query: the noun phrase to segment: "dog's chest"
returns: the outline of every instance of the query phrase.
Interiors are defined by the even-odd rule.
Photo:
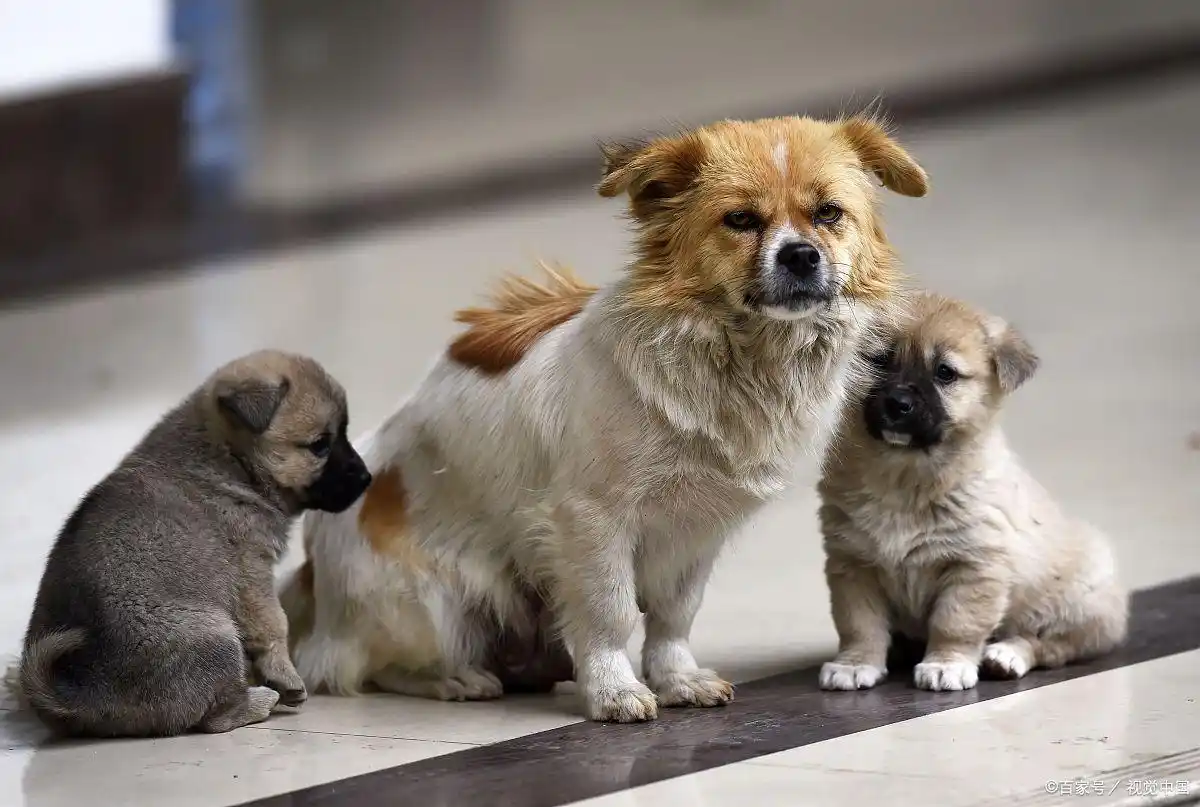
[[[924,624],[936,599],[942,570],[971,556],[975,548],[961,510],[952,503],[941,502],[916,509],[909,502],[902,505],[885,494],[862,502],[846,511],[855,528],[842,536],[851,550],[874,568],[887,595],[896,624],[906,633],[917,638],[923,635]]]

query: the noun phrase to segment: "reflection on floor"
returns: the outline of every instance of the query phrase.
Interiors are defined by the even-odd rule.
[[[1012,440],[1044,482],[1067,504],[1113,533],[1129,585],[1141,587],[1200,572],[1200,455],[1187,442],[1200,425],[1200,321],[1193,315],[1200,280],[1192,267],[1200,210],[1194,134],[1200,124],[1200,84],[1179,81],[1120,98],[1098,98],[1023,118],[966,122],[906,136],[935,183],[927,200],[889,199],[890,230],[911,270],[929,284],[986,305],[1018,322],[1045,358],[1041,375],[1015,399],[1008,421]],[[543,203],[410,230],[383,230],[350,240],[198,269],[191,277],[0,313],[0,553],[0,650],[16,650],[48,542],[71,506],[163,410],[225,358],[265,344],[310,352],[326,363],[350,390],[354,427],[365,429],[389,412],[454,332],[449,311],[474,299],[494,274],[545,257],[569,261],[591,279],[611,278],[623,261],[626,237],[613,205],[583,191]],[[885,786],[898,803],[968,804],[1008,787],[1033,794],[1048,781],[1078,775],[1107,781],[1126,765],[1187,750],[1194,741],[1197,659],[1195,652],[1004,698],[609,797],[631,803],[834,803]],[[575,722],[569,696],[440,705],[401,698],[316,699],[301,713],[228,735],[39,749],[10,730],[0,750],[0,804],[46,807],[90,802],[217,807]],[[720,565],[695,629],[697,655],[738,682],[806,666],[829,654],[833,645],[814,518],[813,467],[798,469],[796,493],[754,522]]]

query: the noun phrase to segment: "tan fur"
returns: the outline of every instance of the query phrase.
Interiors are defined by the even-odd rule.
[[[866,689],[886,676],[885,659],[893,630],[928,641],[925,658],[913,673],[918,686],[928,689],[966,689],[975,685],[980,664],[995,675],[1018,677],[1037,666],[1052,667],[1110,651],[1125,638],[1127,598],[1116,580],[1115,563],[1107,540],[1093,527],[1065,516],[1007,448],[997,420],[1006,398],[1034,373],[1039,359],[1015,328],[958,300],[927,293],[914,299],[909,317],[901,319],[891,335],[892,359],[881,372],[881,390],[895,377],[905,384],[944,363],[958,371],[957,381],[929,385],[945,410],[942,440],[928,448],[894,446],[868,432],[863,395],[847,407],[839,435],[830,448],[819,489],[833,619],[839,635],[838,658],[822,667],[821,686],[832,689]]]
[[[516,364],[540,338],[555,327],[578,315],[598,288],[582,281],[569,270],[542,265],[549,281],[545,284],[539,284],[518,275],[511,275],[503,279],[489,306],[463,309],[456,313],[455,320],[470,327],[452,342],[448,353],[455,361],[488,373],[504,372]]]
[[[876,175],[891,190],[908,196],[923,196],[929,190],[925,172],[888,134],[880,122],[861,116],[830,122],[801,118],[783,118],[749,122],[729,121],[644,144],[623,144],[606,146],[606,173],[598,189],[603,196],[629,192],[632,213],[640,228],[634,293],[649,307],[724,309],[735,312],[754,281],[756,241],[744,234],[732,234],[719,226],[723,215],[732,210],[751,210],[761,217],[768,228],[788,220],[799,232],[856,267],[846,283],[847,297],[877,304],[893,293],[901,279],[894,254],[884,234],[867,176]],[[843,221],[826,227],[813,221],[814,210],[833,200],[847,210]],[[781,150],[787,155],[783,171],[774,156]]]
[[[429,557],[414,543],[407,516],[407,495],[400,470],[393,466],[377,474],[363,499],[358,518],[359,527],[377,554],[394,561],[404,562],[418,570],[425,570],[429,565]]]

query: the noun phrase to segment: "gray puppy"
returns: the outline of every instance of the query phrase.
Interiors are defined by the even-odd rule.
[[[311,358],[264,350],[236,360],[216,371],[202,386],[164,417],[108,477],[90,491],[67,521],[51,551],[39,589],[16,676],[19,697],[53,730],[74,736],[166,736],[190,731],[222,732],[265,719],[281,697],[285,706],[302,704],[307,694],[287,652],[287,623],[274,591],[274,568],[285,549],[292,519],[309,508],[339,513],[355,502],[371,482],[370,473],[348,440],[345,391]],[[266,686],[251,686],[250,676]]]

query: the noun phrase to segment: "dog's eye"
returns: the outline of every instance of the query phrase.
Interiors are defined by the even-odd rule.
[[[952,367],[944,363],[940,363],[935,370],[935,379],[940,383],[944,385],[952,383],[959,378],[959,373]]]
[[[324,457],[330,452],[331,446],[331,439],[328,434],[324,434],[315,440],[305,445],[305,448],[318,457]]]
[[[876,368],[882,370],[887,369],[891,361],[891,352],[879,352],[868,357],[868,361]]]
[[[739,231],[748,231],[760,229],[762,223],[761,219],[754,213],[747,211],[734,211],[725,215],[723,222],[725,226],[731,229]]]
[[[816,222],[823,224],[832,224],[838,221],[843,215],[843,210],[835,204],[831,203],[826,203],[817,208],[814,215]]]

